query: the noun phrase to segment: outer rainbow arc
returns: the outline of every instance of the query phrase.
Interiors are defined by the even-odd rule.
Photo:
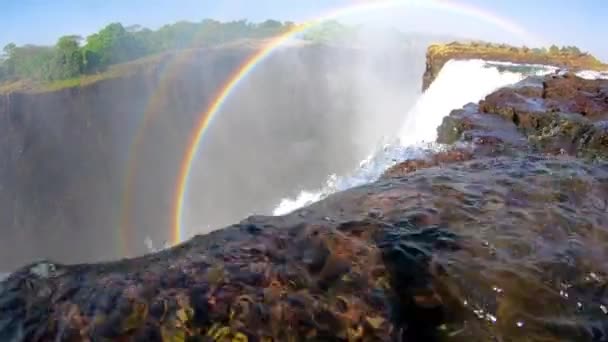
[[[133,237],[133,233],[131,218],[131,211],[133,203],[133,191],[138,162],[138,151],[145,141],[145,134],[154,117],[158,115],[157,108],[161,106],[163,97],[159,95],[167,91],[169,84],[169,76],[181,66],[182,59],[187,59],[189,54],[182,53],[174,61],[163,66],[160,79],[160,83],[153,93],[144,110],[142,121],[135,133],[132,141],[130,145],[129,156],[129,161],[125,175],[119,226],[119,239],[120,251],[123,257],[128,257],[132,249]]]
[[[172,244],[179,244],[183,241],[182,220],[185,196],[187,191],[192,165],[197,153],[202,139],[212,120],[238,84],[260,62],[277,48],[294,36],[323,21],[345,15],[362,11],[410,5],[425,8],[450,11],[482,20],[499,27],[504,30],[529,40],[532,36],[519,26],[490,12],[473,7],[451,2],[437,0],[421,1],[387,0],[360,2],[347,8],[340,8],[329,13],[306,22],[283,34],[273,39],[257,52],[247,59],[220,90],[208,109],[202,114],[188,145],[184,158],[179,171],[174,202],[175,206],[173,212],[171,235]]]

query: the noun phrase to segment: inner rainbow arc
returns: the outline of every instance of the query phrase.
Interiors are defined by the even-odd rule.
[[[324,21],[357,12],[402,6],[410,6],[452,12],[484,21],[526,40],[533,39],[532,35],[515,23],[482,9],[450,1],[434,0],[424,1],[384,0],[358,2],[353,5],[336,9],[324,15],[320,16],[296,26],[287,32],[270,40],[259,50],[253,54],[233,73],[214,98],[207,110],[201,115],[187,146],[186,152],[179,170],[174,200],[174,207],[172,215],[171,240],[173,245],[183,242],[183,219],[184,203],[187,192],[193,162],[197,154],[203,137],[210,125],[212,120],[217,114],[238,85],[253,69],[276,49],[296,35]],[[537,44],[540,40],[534,39]]]

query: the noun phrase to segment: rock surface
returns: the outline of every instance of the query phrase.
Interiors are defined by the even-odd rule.
[[[569,73],[561,75],[552,75],[544,77],[531,77],[511,87],[505,87],[489,95],[477,105],[471,104],[462,109],[456,110],[444,119],[442,124],[438,129],[438,142],[448,144],[459,141],[473,143],[477,151],[489,147],[492,153],[503,153],[510,152],[518,154],[533,152],[551,154],[565,154],[579,157],[608,158],[608,80],[586,80]]]
[[[467,59],[479,59],[503,62],[550,65],[562,68],[567,68],[572,71],[585,70],[593,70],[604,71],[608,70],[608,65],[604,64],[590,54],[570,51],[569,52],[561,51],[554,52],[536,49],[521,48],[505,45],[497,45],[489,43],[462,43],[455,42],[447,44],[439,44],[431,45],[427,51],[426,60],[426,70],[423,77],[423,90],[426,90],[437,76],[445,63],[450,60]]]
[[[21,268],[0,285],[0,340],[47,341],[365,341],[607,341],[608,335],[608,178],[606,113],[608,81],[589,81],[567,74],[528,79],[513,87],[498,90],[480,102],[452,112],[438,129],[439,141],[453,147],[426,160],[406,161],[388,170],[377,182],[335,194],[325,200],[282,217],[250,217],[242,222],[159,253],[114,263],[69,265],[41,262]]]
[[[606,203],[608,196],[608,164],[587,165],[570,157],[529,156],[520,158],[487,158],[430,168],[333,195],[324,201],[284,217],[254,217],[218,232],[198,237],[174,249],[133,260],[107,264],[69,266],[41,263],[25,267],[0,285],[0,339],[33,341],[84,340],[186,341],[199,335],[199,340],[276,341],[301,340],[338,341],[391,341],[399,336],[406,341],[426,341],[445,338],[458,341],[486,341],[498,335],[505,340],[602,340],[608,336],[608,320],[601,306],[607,304],[608,265]]]

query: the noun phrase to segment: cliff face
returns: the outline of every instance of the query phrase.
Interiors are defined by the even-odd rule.
[[[7,340],[113,340],[182,341],[190,339],[235,340],[266,340],[435,341],[542,340],[603,341],[608,335],[608,291],[608,224],[606,217],[608,198],[608,125],[608,81],[590,81],[568,74],[531,78],[515,86],[498,90],[480,102],[452,112],[438,129],[440,142],[452,144],[447,150],[419,160],[409,160],[388,170],[378,182],[332,195],[325,200],[282,217],[252,217],[214,233],[198,236],[176,248],[140,258],[113,263],[69,266],[45,262],[26,266],[0,284],[0,311],[9,319],[0,319],[0,338]]]
[[[93,260],[116,257],[121,253],[118,233],[121,228],[122,192],[130,156],[129,151],[140,118],[159,81],[159,70],[151,70],[144,74],[136,74],[128,78],[105,80],[86,87],[39,93],[13,93],[2,96],[0,102],[1,134],[4,140],[0,148],[0,172],[2,213],[0,217],[3,237],[0,248],[0,268],[7,269],[23,261],[44,257],[51,257],[66,260]],[[179,162],[172,157],[180,151],[178,141],[165,156],[173,163]],[[167,179],[159,178],[156,187],[171,192]],[[152,209],[160,210],[160,201],[149,201],[145,204]],[[141,155],[141,167],[152,162]],[[162,120],[166,122],[168,118],[155,117],[154,124]],[[196,110],[190,107],[190,116]],[[164,108],[153,108],[160,111]]]
[[[219,49],[190,51],[163,59],[127,75],[92,83],[82,87],[36,93],[13,93],[0,96],[0,245],[0,271],[8,271],[21,264],[42,258],[71,262],[99,261],[146,252],[144,241],[147,235],[158,245],[169,238],[174,191],[178,170],[194,125],[222,85],[256,47],[238,46]],[[301,188],[314,188],[323,182],[328,174],[347,171],[358,162],[372,145],[401,120],[402,110],[414,101],[423,63],[414,68],[403,60],[422,60],[423,50],[395,50],[389,59],[380,59],[353,49],[318,46],[302,46],[282,49],[271,56],[244,80],[213,121],[213,126],[205,136],[193,174],[187,203],[197,210],[186,218],[187,225],[202,229],[220,227],[253,212],[270,212],[283,196],[294,196]],[[363,120],[369,112],[383,102],[402,105],[384,109],[383,126]],[[386,94],[399,94],[397,103]]]
[[[426,58],[426,69],[423,78],[423,91],[427,89],[439,73],[445,63],[452,59],[458,60],[475,59],[480,59],[490,61],[495,61],[528,64],[537,64],[550,65],[562,68],[567,68],[572,71],[585,70],[597,70],[601,71],[608,70],[608,66],[602,63],[591,55],[579,53],[564,53],[558,52],[554,53],[532,49],[512,47],[504,45],[496,45],[488,43],[473,43],[467,44],[454,42],[449,44],[438,44],[432,45],[428,48]]]

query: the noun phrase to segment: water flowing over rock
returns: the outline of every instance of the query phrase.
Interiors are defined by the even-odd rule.
[[[605,159],[608,149],[608,80],[585,80],[567,72],[541,77],[533,77],[490,94],[483,100],[452,112],[438,129],[438,142],[450,144],[449,148],[425,159],[404,161],[388,169],[378,181],[331,195],[321,201],[281,217],[254,216],[219,231],[196,237],[179,246],[139,258],[110,263],[67,265],[44,261],[21,268],[0,285],[0,340],[49,341],[111,340],[128,341],[489,341],[606,341],[608,334],[608,165]]]
[[[445,64],[451,60],[458,60],[479,59],[512,63],[543,65],[548,65],[563,68],[567,68],[572,71],[608,71],[608,65],[604,64],[593,56],[587,53],[583,53],[579,51],[568,51],[558,50],[554,52],[550,50],[542,49],[532,49],[525,47],[520,48],[503,44],[495,44],[484,42],[477,42],[465,43],[453,42],[449,44],[435,44],[430,46],[427,51],[426,60],[426,68],[423,78],[422,90],[426,90],[439,74]]]

